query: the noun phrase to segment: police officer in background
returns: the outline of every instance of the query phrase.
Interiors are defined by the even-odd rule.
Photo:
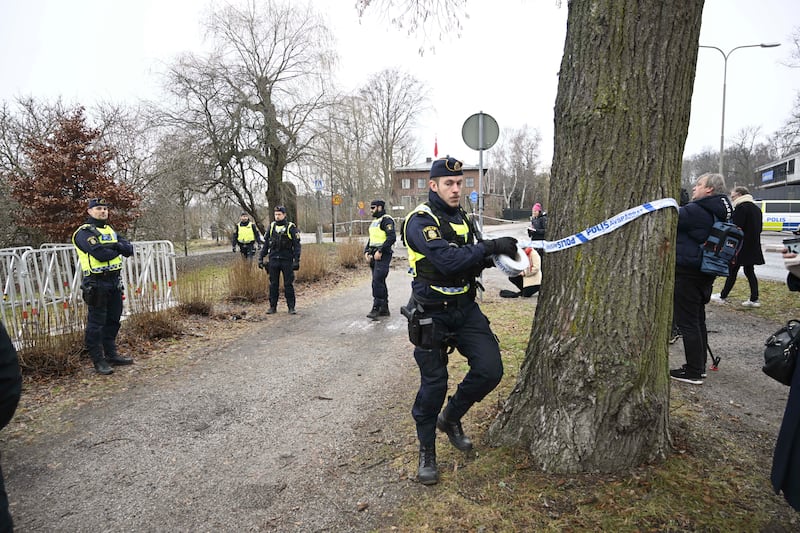
[[[475,231],[460,204],[463,181],[462,163],[451,157],[433,161],[430,173],[428,201],[418,206],[407,218],[402,231],[403,240],[407,246],[412,279],[412,300],[408,305],[414,309],[410,322],[409,337],[416,331],[414,356],[421,375],[420,386],[412,410],[420,446],[418,480],[425,485],[438,483],[435,446],[436,428],[447,434],[451,444],[461,451],[472,449],[472,441],[463,432],[461,419],[473,404],[480,401],[500,383],[503,371],[499,345],[486,317],[475,302],[476,278],[484,268],[490,264],[489,257],[495,254],[517,255],[516,239],[509,236],[475,243]],[[470,369],[442,411],[448,382],[447,346],[456,348],[466,358]],[[429,327],[426,320],[414,321],[419,317],[433,318]]]
[[[366,259],[369,263],[372,273],[372,287],[373,305],[371,310],[366,317],[375,320],[381,316],[390,316],[388,304],[388,290],[386,284],[393,252],[392,247],[396,241],[395,226],[393,218],[385,212],[385,202],[377,199],[371,202],[370,207],[374,219],[369,228],[369,238],[364,251]]]
[[[0,322],[0,429],[4,428],[11,420],[17,407],[21,394],[22,380],[16,351],[4,326]],[[0,470],[0,532],[8,532],[13,531],[13,522],[9,510],[8,500],[1,468]]]
[[[265,242],[260,253],[259,262],[269,273],[269,305],[268,314],[276,313],[279,291],[280,274],[283,274],[284,284],[284,291],[289,313],[296,314],[295,307],[296,303],[295,292],[293,285],[295,276],[294,272],[299,270],[301,250],[300,236],[295,224],[286,220],[286,208],[278,205],[274,210],[274,220],[271,224],[265,236]]]
[[[110,365],[128,365],[134,363],[131,358],[121,356],[117,353],[116,342],[123,306],[122,299],[123,285],[120,277],[122,266],[122,257],[130,257],[133,253],[133,245],[115,232],[111,226],[107,224],[109,213],[108,206],[104,199],[90,199],[88,206],[88,220],[75,231],[72,237],[72,242],[75,247],[83,273],[82,288],[83,298],[88,308],[88,315],[85,333],[85,344],[97,372],[104,375],[114,373]]]
[[[263,244],[259,231],[254,222],[250,220],[249,215],[245,212],[241,212],[239,223],[235,226],[232,237],[232,251],[236,253],[236,247],[238,243],[240,252],[244,258],[249,259],[255,256],[255,244]]]

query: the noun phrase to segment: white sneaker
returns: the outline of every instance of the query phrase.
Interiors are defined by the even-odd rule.
[[[713,302],[723,304],[727,303],[727,300],[721,297],[721,293],[714,293],[713,295],[712,293],[710,300]]]
[[[741,303],[743,307],[757,308],[761,307],[761,305],[759,301],[752,301],[748,300]]]

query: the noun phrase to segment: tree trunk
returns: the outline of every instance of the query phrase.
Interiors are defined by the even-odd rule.
[[[609,234],[575,247],[547,255],[543,262],[544,279],[525,359],[515,388],[489,432],[493,444],[525,447],[543,470],[557,472],[617,471],[665,457],[669,449],[668,419],[669,411],[668,341],[672,311],[676,212],[671,208],[644,215]],[[555,147],[548,214],[548,241],[564,238],[650,200],[678,196],[682,154],[688,127],[703,1],[607,0],[591,2],[569,1],[568,27],[555,110]]]

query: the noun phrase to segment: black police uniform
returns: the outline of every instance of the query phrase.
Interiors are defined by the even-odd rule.
[[[4,428],[12,418],[17,407],[21,394],[22,380],[16,351],[4,326],[0,322],[0,429]],[[9,510],[7,493],[5,487],[1,468],[0,470],[0,532],[13,531],[13,523]]]
[[[82,264],[83,272],[82,288],[84,300],[88,308],[87,322],[85,332],[85,345],[98,372],[106,374],[112,372],[107,364],[130,364],[133,360],[118,356],[116,348],[116,340],[120,327],[120,319],[123,308],[123,288],[120,276],[122,266],[121,261],[112,261],[120,256],[129,257],[133,254],[133,245],[125,239],[120,237],[106,222],[89,217],[86,223],[77,229],[73,236],[73,243],[77,249],[88,255],[88,267]]]
[[[275,312],[279,296],[279,287],[280,275],[283,274],[284,284],[284,292],[289,312],[293,314],[295,312],[296,298],[293,284],[295,276],[294,271],[299,269],[301,250],[300,236],[295,224],[285,220],[272,222],[265,236],[265,243],[260,253],[259,261],[262,265],[264,257],[268,257],[267,269],[269,274],[269,298],[270,312]]]
[[[422,254],[425,258],[424,262],[417,261],[412,286],[412,298],[425,315],[433,318],[434,327],[432,347],[428,349],[416,346],[414,356],[420,370],[421,382],[412,411],[421,448],[432,448],[435,444],[435,431],[439,414],[447,393],[448,371],[445,344],[453,346],[467,359],[470,369],[450,399],[442,414],[448,423],[457,424],[460,433],[460,420],[473,404],[480,401],[499,384],[503,374],[503,368],[498,341],[491,330],[489,321],[475,302],[476,282],[475,278],[486,265],[487,251],[483,243],[474,244],[474,231],[470,226],[466,235],[458,236],[443,225],[464,225],[466,215],[460,207],[453,209],[443,202],[435,192],[430,191],[427,204],[439,221],[429,214],[417,212],[411,214],[403,228],[404,241],[409,249],[409,254]]]
[[[385,213],[383,202],[374,202],[370,205],[381,207],[372,214],[376,219],[370,226],[370,237],[364,250],[370,257],[369,265],[372,271],[372,285],[373,307],[367,317],[375,319],[379,316],[390,316],[388,305],[388,289],[386,283],[393,253],[393,246],[396,241],[395,225],[393,218]],[[377,260],[373,257],[376,252],[381,252],[381,259]]]

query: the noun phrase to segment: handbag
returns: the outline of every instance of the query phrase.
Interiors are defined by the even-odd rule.
[[[765,362],[762,369],[764,373],[783,384],[787,386],[791,384],[800,347],[800,321],[793,319],[769,337],[765,342],[764,358]]]

